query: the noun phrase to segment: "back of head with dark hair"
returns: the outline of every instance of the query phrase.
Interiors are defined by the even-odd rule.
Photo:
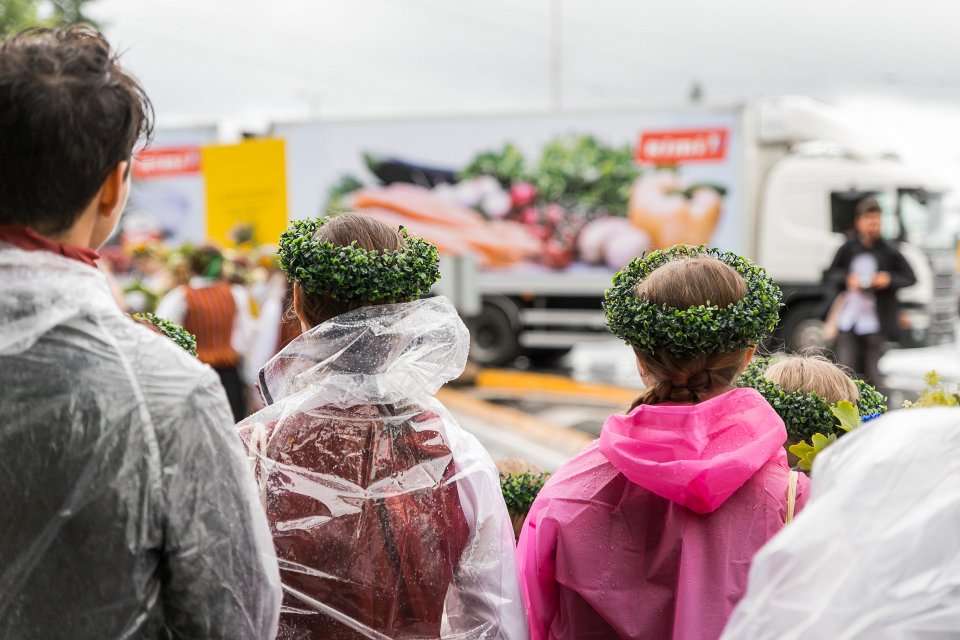
[[[877,199],[869,195],[858,203],[855,212],[855,219],[869,213],[882,213],[882,210]]]
[[[70,228],[117,164],[130,159],[137,140],[150,134],[152,126],[152,106],[138,82],[117,65],[117,56],[101,33],[87,26],[71,26],[63,29],[28,29],[0,43],[0,224],[27,225],[42,233],[57,234]]]
[[[316,231],[315,239],[329,242],[336,246],[348,246],[355,241],[357,247],[365,250],[394,251],[406,246],[403,238],[398,231],[371,217],[357,212],[344,212],[334,216]],[[301,311],[311,326],[316,326],[340,314],[380,302],[381,301],[359,299],[340,301],[321,293],[308,293],[301,290]]]
[[[203,245],[193,250],[189,257],[190,270],[192,275],[196,276],[212,278],[219,278],[223,272],[224,257],[222,252],[216,247],[212,245]]]

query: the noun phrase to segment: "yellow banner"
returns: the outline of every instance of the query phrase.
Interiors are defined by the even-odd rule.
[[[233,246],[252,235],[253,244],[277,244],[280,233],[286,229],[288,216],[287,208],[284,141],[280,139],[258,139],[231,145],[206,146],[202,148],[201,166],[205,180],[206,202],[206,231],[209,239],[223,246]]]

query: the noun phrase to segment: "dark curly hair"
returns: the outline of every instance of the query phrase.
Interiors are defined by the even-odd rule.
[[[57,29],[33,28],[21,32],[0,43],[0,218],[0,224],[27,225],[42,233],[57,234],[70,228],[118,164],[129,159],[138,140],[151,136],[154,110],[141,85],[118,65],[117,56],[103,35],[89,26],[76,25]]]

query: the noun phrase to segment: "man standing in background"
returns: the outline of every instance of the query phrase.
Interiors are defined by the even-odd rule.
[[[897,339],[899,332],[899,304],[896,292],[917,282],[911,267],[895,245],[884,239],[881,234],[882,211],[876,199],[868,196],[857,206],[854,222],[855,234],[841,246],[825,276],[828,283],[835,285],[842,299],[838,301],[836,356],[838,363],[856,372],[859,377],[876,386],[880,380],[878,365],[884,342]]]

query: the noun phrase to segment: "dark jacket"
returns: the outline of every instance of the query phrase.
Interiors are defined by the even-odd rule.
[[[281,598],[278,567],[252,475],[233,427],[229,407],[216,375],[169,340],[138,325],[120,313],[102,273],[79,262],[44,252],[25,252],[0,243],[0,638],[7,640],[151,640],[159,638],[257,640],[274,637]]]
[[[909,264],[894,244],[882,239],[878,240],[872,247],[866,247],[856,235],[841,246],[825,274],[825,282],[834,287],[833,297],[846,289],[846,281],[853,258],[862,253],[871,253],[877,261],[879,271],[889,272],[891,279],[889,288],[875,292],[877,303],[877,311],[882,333],[885,338],[895,340],[899,338],[899,323],[898,318],[900,306],[897,297],[897,290],[916,284],[916,277]]]

